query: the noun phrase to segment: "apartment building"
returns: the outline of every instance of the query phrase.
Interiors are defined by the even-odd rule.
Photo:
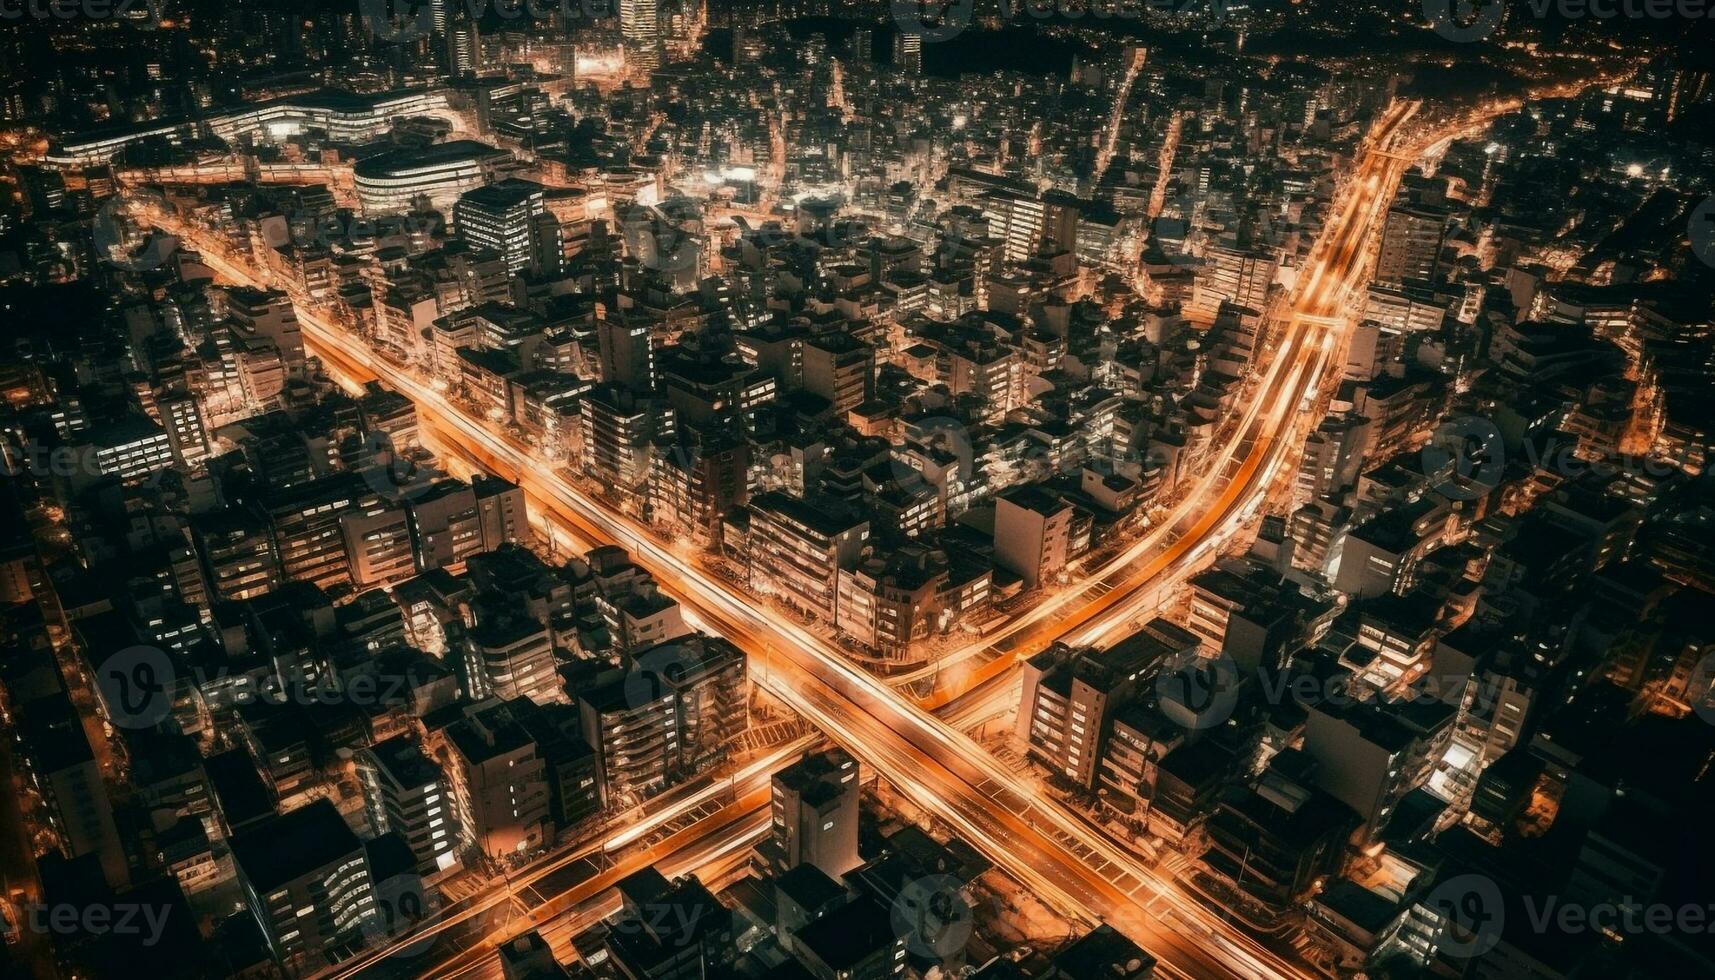
[[[764,849],[777,872],[783,873],[804,864],[814,865],[835,881],[860,863],[858,844],[860,805],[860,775],[858,762],[842,750],[834,749],[806,756],[774,774],[771,781],[771,836]]]
[[[741,650],[725,639],[698,634],[673,640],[640,651],[628,658],[625,671],[579,693],[578,702],[584,741],[595,748],[600,758],[604,799],[611,801],[646,797],[682,774],[698,771],[723,759],[748,725],[746,658]]]
[[[994,533],[996,563],[1022,578],[1026,588],[1033,588],[1052,580],[1062,572],[1075,553],[1073,548],[1074,508],[1069,502],[1036,485],[1025,485],[1007,491],[996,498]]]
[[[1031,658],[1024,666],[1023,696],[1014,734],[1027,745],[1027,755],[1050,771],[1088,789],[1094,788],[1115,713],[1137,695],[1141,683],[1152,677],[1164,664],[1175,663],[1199,650],[1200,637],[1159,617],[1106,651],[1074,650],[1060,644]]]
[[[871,533],[868,520],[835,503],[813,503],[779,491],[768,491],[750,499],[749,576],[751,587],[776,597],[801,612],[827,623],[836,623],[839,571],[854,566]]]
[[[441,732],[452,763],[448,769],[458,810],[457,819],[463,842],[498,860],[543,846],[554,837],[547,761],[520,719],[534,707],[527,699],[517,703],[491,699],[466,707],[461,718]]]
[[[309,973],[333,963],[337,946],[359,940],[366,920],[374,914],[372,883],[364,847],[330,800],[322,799],[266,820],[232,838],[231,846],[248,905],[273,955],[291,972]]]
[[[398,831],[417,859],[417,869],[425,877],[445,872],[458,867],[461,837],[452,785],[438,765],[426,755],[414,738],[399,736],[359,750],[354,757],[372,836]]]

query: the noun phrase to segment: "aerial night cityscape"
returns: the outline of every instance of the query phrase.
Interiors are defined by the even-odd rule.
[[[1715,294],[1715,0],[0,0],[0,978],[379,980],[1187,980],[1715,978]]]

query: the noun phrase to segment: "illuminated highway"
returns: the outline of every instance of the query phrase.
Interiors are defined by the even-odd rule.
[[[465,901],[451,903],[436,912],[420,928],[398,942],[366,948],[356,956],[319,974],[324,977],[341,978],[368,975],[416,976],[424,965],[417,957],[462,944],[492,952],[493,932],[510,928],[516,922],[538,917],[543,909],[583,900],[592,882],[605,881],[595,895],[619,880],[610,876],[615,868],[635,870],[678,848],[720,840],[719,834],[758,814],[765,822],[771,774],[813,748],[820,739],[807,735],[777,747],[735,769],[729,777],[696,781],[671,790],[645,804],[636,815],[620,814],[611,822],[624,824],[598,840],[549,855],[507,876],[504,888],[486,890]],[[718,806],[712,815],[634,854],[626,854],[650,835],[693,812]],[[615,864],[564,891],[541,894],[563,873],[576,873],[581,865],[605,866],[620,854]],[[523,912],[516,911],[526,895],[535,901]]]
[[[629,874],[654,866],[669,878],[695,873],[712,890],[717,890],[721,881],[748,867],[750,850],[769,830],[768,793],[766,789],[737,801],[701,821],[654,844],[631,853],[552,898],[535,895],[529,910],[489,922],[484,942],[430,963],[410,964],[410,971],[397,973],[404,978],[502,978],[502,971],[493,947],[534,929],[548,941],[561,961],[568,959],[572,941],[578,934],[619,910],[620,903],[612,888]]]
[[[1408,154],[1368,153],[1346,186],[1352,196],[1338,205],[1314,249],[1283,321],[1265,328],[1280,341],[1262,376],[1258,397],[1251,398],[1220,463],[1198,478],[1168,518],[1094,571],[1082,585],[1056,593],[972,646],[945,657],[938,668],[952,677],[919,703],[932,709],[954,702],[968,690],[1000,674],[1058,639],[1086,645],[1112,639],[1139,612],[1153,607],[1168,588],[1213,560],[1225,539],[1253,515],[1284,458],[1294,445],[1295,422],[1312,420],[1302,412],[1319,388],[1339,345],[1344,300],[1367,279],[1366,254],[1405,168]],[[1373,147],[1392,148],[1392,136],[1416,113],[1416,103],[1398,103],[1378,125],[1369,142]],[[949,665],[974,656],[987,661],[975,669],[947,671]]]
[[[376,377],[415,400],[424,429],[467,461],[520,483],[537,512],[582,542],[624,545],[682,603],[694,624],[726,636],[751,653],[753,677],[927,810],[950,825],[1043,899],[1074,919],[1109,921],[1157,957],[1162,976],[1228,977],[1306,976],[1304,971],[1261,945],[1086,826],[1054,800],[1044,799],[952,726],[848,661],[831,643],[739,594],[654,538],[645,526],[590,499],[549,462],[465,414],[408,370],[372,354],[358,338],[311,309],[299,308],[306,342],[332,373],[353,381]],[[1307,266],[1258,389],[1211,472],[1198,479],[1176,514],[1103,568],[1095,585],[1061,594],[1007,626],[994,645],[1000,654],[941,695],[940,704],[993,679],[1050,639],[1084,627],[1097,640],[1152,601],[1156,589],[1213,556],[1224,536],[1257,508],[1337,350],[1343,299],[1364,280],[1373,235],[1415,148],[1392,143],[1416,106],[1400,103],[1379,124],[1360,160]],[[217,251],[208,251],[204,261],[234,282],[260,283]]]
[[[735,641],[753,656],[759,681],[930,812],[938,816],[1069,917],[1090,922],[1105,918],[1159,958],[1164,974],[1201,977],[1299,975],[1297,971],[1206,910],[1148,877],[1125,870],[1136,860],[1099,839],[1073,849],[1088,830],[1055,803],[1006,792],[1014,778],[977,745],[848,661],[822,639],[731,593],[623,516],[602,511],[550,466],[453,409],[444,398],[399,369],[357,347],[355,340],[312,313],[300,310],[306,340],[332,371],[355,378],[374,374],[417,400],[421,422],[444,443],[458,442],[467,458],[526,487],[531,504],[582,541],[621,543],[658,576],[665,591],[685,604],[689,621]],[[255,281],[218,256],[206,255],[209,265],[240,282]],[[381,951],[359,962],[381,961]]]

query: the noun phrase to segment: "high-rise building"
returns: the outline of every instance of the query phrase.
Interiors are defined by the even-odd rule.
[[[244,510],[230,508],[226,510],[194,515],[191,519],[191,532],[205,566],[205,577],[217,599],[232,601],[248,599],[274,590],[281,584],[282,577],[268,523]]]
[[[1441,252],[1448,226],[1448,214],[1444,209],[1401,203],[1389,209],[1383,228],[1375,274],[1377,280],[1387,283],[1400,283],[1410,281],[1433,281],[1437,274]]]
[[[604,385],[592,389],[580,402],[580,424],[587,470],[621,492],[633,492],[645,486],[649,472],[652,443],[669,441],[674,436],[675,416],[671,409],[657,399],[636,396],[632,390],[621,385]]]
[[[1043,239],[1046,216],[1046,207],[1042,199],[1034,194],[1005,188],[997,188],[984,193],[979,199],[979,205],[989,217],[993,234],[1005,241],[1005,257],[1008,262],[1020,263],[1035,255]]]
[[[322,799],[267,820],[231,839],[232,850],[248,905],[275,957],[294,972],[309,973],[332,962],[333,947],[359,939],[366,919],[374,913],[372,886],[364,847],[330,800]]]
[[[1072,545],[1074,509],[1071,504],[1040,487],[1027,484],[997,497],[994,530],[997,564],[1021,576],[1027,588],[1033,588],[1059,574],[1073,555]]]
[[[454,480],[441,480],[406,500],[419,570],[459,566],[472,555],[493,551],[505,544],[526,541],[530,535],[522,489],[508,480],[476,473],[469,484]]]
[[[53,832],[66,856],[96,855],[106,882],[116,889],[129,885],[128,862],[99,762],[73,703],[62,693],[32,701],[14,716],[21,757],[28,761],[28,779],[46,811],[45,826]],[[123,705],[113,703],[106,708],[112,717],[124,710]]]
[[[353,167],[353,182],[365,214],[397,214],[411,211],[426,202],[429,207],[443,212],[450,211],[460,196],[466,192],[501,179],[516,169],[515,159],[509,151],[472,140],[455,140],[426,147],[405,147],[362,160]]]
[[[475,76],[482,64],[480,31],[474,19],[466,16],[455,17],[446,29],[447,61],[449,73],[455,77],[468,78]]]
[[[313,583],[326,589],[351,582],[351,566],[341,519],[349,510],[367,511],[380,505],[380,495],[357,474],[347,471],[280,489],[261,496],[259,507],[273,529],[275,551],[285,578]]]
[[[573,827],[599,812],[603,804],[600,781],[600,760],[595,750],[581,737],[581,714],[574,704],[535,705],[522,701],[513,702],[515,716],[536,744],[538,754],[543,758],[549,789],[550,815],[559,831]]]
[[[829,624],[836,621],[839,569],[853,567],[870,533],[869,521],[843,507],[819,506],[783,492],[771,491],[751,498],[751,510],[749,577],[752,587],[777,596],[792,606]]]
[[[621,879],[616,888],[621,900],[620,910],[601,934],[608,967],[618,976],[672,980],[696,980],[703,977],[728,975],[738,954],[735,926],[739,918],[716,898],[694,875],[670,881],[655,868],[646,868]]]
[[[1422,699],[1394,704],[1319,703],[1307,705],[1303,752],[1316,762],[1317,785],[1358,813],[1368,840],[1385,827],[1399,802],[1413,790],[1425,784],[1451,741],[1457,710],[1452,706]]]
[[[476,498],[479,523],[485,550],[492,550],[506,543],[527,541],[530,536],[524,493],[518,485],[501,477],[478,473],[472,476],[471,485]]]
[[[481,531],[475,495],[470,485],[454,480],[438,481],[406,502],[416,548],[417,563],[420,570],[461,566],[471,555],[490,550],[495,546],[485,546]]]
[[[855,62],[866,65],[872,63],[874,59],[873,47],[874,37],[874,30],[866,27],[859,27],[853,33],[851,44],[852,57]]]
[[[360,750],[355,759],[371,831],[375,835],[398,831],[416,857],[419,871],[425,875],[440,873],[457,866],[460,837],[452,788],[439,766],[425,755],[418,743],[403,735]]]
[[[1145,677],[1164,664],[1175,664],[1200,648],[1199,636],[1159,617],[1101,654],[1057,646],[1030,659],[1025,665],[1022,701],[1016,724],[1018,736],[1028,745],[1028,754],[1052,772],[1086,788],[1093,788],[1111,731],[1113,714],[1133,697]]]
[[[661,60],[661,47],[662,35],[659,12],[659,0],[620,0],[619,6],[620,22],[620,32],[626,43],[628,62],[635,67],[646,70],[659,67]]]
[[[1664,81],[1663,92],[1665,120],[1671,123],[1681,118],[1692,107],[1709,100],[1711,93],[1715,91],[1715,73],[1705,66],[1675,65],[1663,74]]]
[[[772,776],[771,838],[766,850],[777,871],[784,872],[806,863],[815,865],[835,880],[860,864],[858,845],[860,799],[858,762],[842,750],[834,749],[808,756]]]
[[[359,509],[349,510],[339,516],[338,521],[349,566],[352,585],[360,590],[386,585],[412,576],[417,570],[407,511],[401,507],[379,499]]]
[[[715,540],[721,532],[721,519],[735,506],[748,501],[751,443],[734,433],[717,428],[710,431],[687,429],[684,438],[652,456],[649,477],[649,499],[654,520],[688,526],[694,538],[705,543]]]
[[[507,609],[500,614],[482,613],[478,622],[466,631],[465,646],[467,687],[472,697],[478,700],[494,697],[505,699],[526,698],[541,705],[562,699],[563,695],[556,667],[552,638],[546,626],[530,617]]]
[[[896,70],[908,76],[920,76],[923,72],[923,36],[919,33],[902,30],[895,35],[893,43],[893,63]]]
[[[600,377],[603,382],[620,385],[639,393],[651,390],[655,383],[655,358],[653,338],[646,322],[622,318],[603,317],[596,322]]]
[[[674,639],[640,651],[628,658],[624,673],[578,694],[584,740],[599,752],[605,799],[611,802],[648,795],[683,774],[700,771],[722,759],[747,726],[746,657],[734,644],[719,637],[696,635]]]
[[[1224,303],[1256,311],[1266,310],[1268,293],[1281,262],[1278,250],[1266,248],[1250,249],[1216,244],[1208,250],[1205,264],[1197,273],[1191,302],[1187,310],[1188,315],[1203,321],[1213,320]]]
[[[837,416],[841,417],[873,396],[874,349],[845,332],[828,332],[811,336],[804,342],[802,350],[802,380],[804,389],[829,400]]]
[[[1353,486],[1368,455],[1370,420],[1354,413],[1329,414],[1307,438],[1297,481],[1298,490],[1307,497],[1337,497]]]
[[[894,911],[873,897],[866,895],[832,910],[821,917],[799,928],[790,942],[804,971],[817,980],[894,980],[906,974],[907,937],[910,931],[900,927]]]
[[[663,348],[657,367],[662,388],[678,417],[689,424],[727,427],[737,425],[746,433],[755,433],[759,414],[778,395],[778,383],[772,374],[749,365],[739,358],[729,360],[689,354],[679,346]]]
[[[509,272],[553,273],[558,271],[562,247],[557,219],[546,208],[546,188],[540,184],[516,177],[465,192],[454,206],[454,226],[460,237],[474,244],[492,249],[503,257]]]
[[[210,456],[209,441],[198,400],[184,390],[175,390],[161,394],[156,400],[162,424],[175,459],[181,466],[195,468]]]
[[[84,464],[76,468],[74,482],[89,480],[97,476],[116,478],[126,483],[135,483],[175,464],[172,446],[167,431],[141,413],[134,413],[94,427],[87,434],[87,440],[80,448]]]
[[[1285,659],[1311,639],[1323,617],[1333,608],[1315,603],[1277,573],[1252,562],[1238,561],[1221,563],[1190,578],[1191,606],[1187,627],[1203,639],[1206,651],[1219,651],[1234,660],[1244,673],[1280,670]]]
[[[234,287],[227,292],[226,305],[227,313],[237,326],[239,335],[247,339],[261,338],[271,343],[280,353],[290,373],[301,374],[304,369],[305,357],[300,325],[290,296],[282,291]]]
[[[579,692],[578,701],[584,740],[597,748],[601,764],[600,771],[602,797],[611,805],[633,803],[664,788],[677,764],[679,740],[677,704],[671,694],[660,692],[660,685],[631,668],[627,675]]]
[[[867,649],[886,659],[904,662],[912,658],[916,643],[966,610],[965,602],[979,603],[987,596],[992,574],[962,575],[958,583],[953,582],[945,553],[914,543],[861,559],[853,569],[842,569],[839,576],[837,621],[842,632]]]
[[[452,777],[460,830],[465,842],[496,859],[527,852],[548,842],[554,835],[546,760],[519,717],[536,708],[531,701],[508,702],[492,699],[465,708],[464,717],[448,726],[444,735],[452,763],[447,774]]]
[[[659,18],[659,0],[620,0],[620,27],[622,36],[631,42],[640,44],[657,42],[661,36]]]

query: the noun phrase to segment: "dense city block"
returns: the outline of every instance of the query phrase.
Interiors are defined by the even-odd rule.
[[[28,0],[0,11],[0,973],[25,978],[665,980],[1181,980],[1186,979],[1715,977],[1715,851],[1700,832],[1715,792],[1715,32],[1701,0],[309,0]]]

